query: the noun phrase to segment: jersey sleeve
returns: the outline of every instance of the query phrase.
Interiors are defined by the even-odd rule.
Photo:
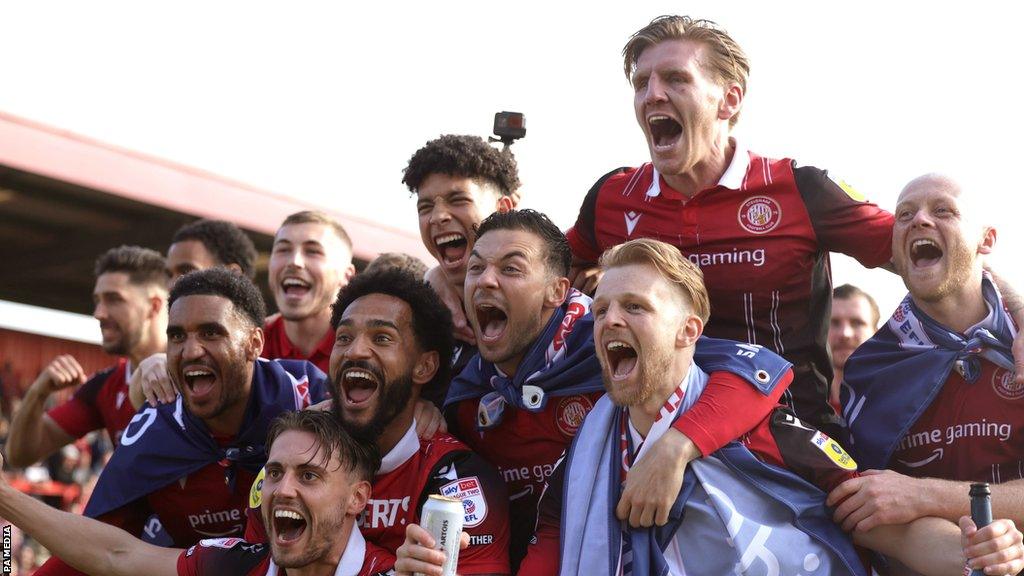
[[[519,567],[518,574],[522,576],[554,576],[558,573],[560,564],[560,532],[564,478],[564,452],[562,457],[557,461],[551,474],[546,482],[538,504],[537,523],[534,534],[527,548],[526,554]]]
[[[510,570],[509,550],[510,542],[510,524],[508,510],[508,498],[505,484],[494,468],[475,453],[467,451],[455,451],[441,458],[426,484],[420,501],[417,505],[418,518],[429,494],[437,494],[462,500],[465,514],[464,530],[470,537],[470,546],[459,553],[458,574],[508,574]]]
[[[891,248],[894,217],[888,212],[868,201],[850,185],[841,180],[830,178],[827,172],[813,166],[794,167],[795,181],[807,210],[819,244],[827,250],[842,253],[855,258],[866,267],[875,267],[883,265],[891,260]]]
[[[566,233],[574,259],[583,262],[596,262],[603,251],[597,240],[596,234],[597,204],[601,189],[609,178],[625,172],[628,168],[618,168],[601,177],[592,187],[587,194],[582,204],[575,224]]]
[[[269,540],[266,530],[261,512],[262,494],[262,486],[265,475],[265,469],[261,469],[250,488],[250,492],[246,512],[246,525],[244,534],[244,538],[247,542],[254,543],[265,543]]]
[[[266,562],[269,552],[268,547],[263,544],[253,544],[237,538],[206,539],[182,552],[178,557],[177,570],[179,576],[220,576],[226,574],[245,575],[252,574],[257,567]]]
[[[101,389],[115,369],[111,368],[95,374],[74,393],[73,397],[64,403],[48,411],[47,415],[65,432],[75,438],[80,438],[90,432],[104,427],[102,414],[97,404]]]
[[[674,422],[672,427],[687,436],[705,456],[718,450],[730,442],[751,431],[774,409],[782,395],[792,382],[794,373],[790,370],[767,396],[741,377],[725,371],[712,372],[704,391],[697,403]]]
[[[785,468],[827,493],[846,480],[857,476],[857,465],[853,458],[833,439],[800,420],[789,408],[780,406],[747,438],[746,443],[748,448],[768,463]]]

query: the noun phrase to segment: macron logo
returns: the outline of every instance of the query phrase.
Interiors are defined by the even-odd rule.
[[[631,211],[624,214],[625,221],[627,230],[627,237],[632,235],[637,224],[642,215],[635,212],[635,211]]]

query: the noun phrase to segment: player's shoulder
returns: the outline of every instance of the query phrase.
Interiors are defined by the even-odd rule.
[[[395,558],[393,554],[387,550],[366,540],[366,550],[364,556],[364,561],[358,576],[393,576],[395,572],[394,568]]]
[[[260,573],[255,569],[268,566],[270,550],[268,545],[251,543],[239,538],[218,538],[201,540],[182,554],[179,567],[183,564],[188,568],[184,573],[202,576],[220,574],[237,574],[244,575]]]
[[[596,194],[603,190],[621,191],[640,171],[641,173],[647,164],[636,167],[620,167],[613,169],[599,177],[591,187],[590,194]]]

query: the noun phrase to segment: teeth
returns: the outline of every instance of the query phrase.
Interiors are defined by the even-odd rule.
[[[297,520],[303,520],[302,516],[296,512],[288,510],[276,510],[274,514],[275,518],[287,518]]]
[[[347,379],[362,378],[360,379],[372,380],[371,374],[365,371],[359,370],[352,370],[347,372],[345,376]]]
[[[458,240],[462,239],[464,237],[460,234],[456,233],[449,233],[436,238],[435,242],[439,245]]]
[[[616,350],[626,348],[633,348],[625,342],[619,341],[612,341],[607,344],[607,350]]]
[[[212,372],[205,370],[191,370],[185,372],[185,376],[190,377],[195,377],[212,375]]]
[[[648,121],[652,124],[654,123],[666,121],[670,120],[669,116],[661,115],[656,115],[649,117]]]
[[[285,288],[295,286],[302,287],[307,286],[308,284],[300,280],[292,278],[288,278],[283,281],[282,284]]]
[[[933,246],[938,247],[933,241],[925,239],[921,239],[913,242],[912,248],[916,248],[924,246]]]

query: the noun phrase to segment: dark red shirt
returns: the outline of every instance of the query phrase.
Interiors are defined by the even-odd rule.
[[[868,202],[845,183],[831,180],[824,171],[811,167],[796,167],[795,161],[764,158],[738,147],[729,168],[716,186],[700,191],[690,199],[668,186],[649,163],[637,168],[621,168],[602,177],[587,194],[575,225],[566,233],[575,258],[593,262],[606,249],[630,239],[646,237],[671,243],[702,269],[713,313],[704,333],[710,336],[764,345],[793,362],[796,375],[791,392],[797,413],[816,426],[833,424],[837,419],[827,400],[832,371],[827,346],[831,289],[829,251],[846,253],[870,268],[890,261],[893,215]]]
[[[274,576],[281,574],[277,566],[273,565],[269,545],[250,543],[237,538],[203,540],[180,554],[177,564],[177,573],[181,576]],[[382,549],[364,541],[357,529],[353,529],[335,574],[342,576],[385,576],[393,574],[394,557]]]
[[[898,444],[890,461],[890,467],[897,472],[915,477],[930,477],[961,481],[1000,483],[1024,478],[1024,388],[1014,384],[1014,373],[981,358],[981,374],[973,384],[966,381],[956,370],[952,371],[939,393]]]
[[[98,372],[77,390],[70,400],[48,411],[47,415],[56,422],[61,429],[72,437],[79,438],[94,430],[105,428],[114,444],[118,444],[122,433],[137,412],[129,400],[127,378],[127,359],[121,358],[116,365]]]
[[[329,362],[334,343],[334,331],[329,329],[312,353],[306,356],[289,340],[285,329],[284,318],[280,315],[264,326],[264,345],[261,356],[268,359],[285,359],[308,360],[325,373],[329,373]]]

